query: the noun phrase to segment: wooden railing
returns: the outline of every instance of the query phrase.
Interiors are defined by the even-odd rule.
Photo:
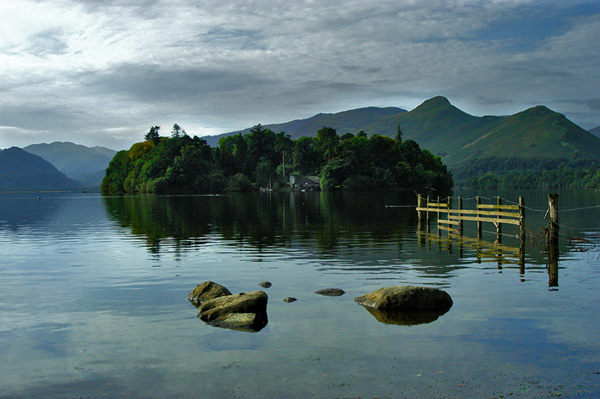
[[[466,221],[473,221],[477,223],[477,237],[479,240],[482,236],[482,224],[486,222],[494,224],[496,228],[497,243],[501,243],[502,239],[502,224],[514,225],[519,227],[519,239],[525,241],[524,201],[523,197],[519,197],[519,205],[506,205],[502,203],[502,198],[498,196],[495,204],[483,204],[480,197],[476,197],[476,202],[475,209],[463,209],[463,198],[458,196],[458,204],[457,208],[453,208],[452,203],[452,198],[448,198],[447,202],[440,202],[439,197],[435,201],[418,195],[418,202],[417,209],[420,225],[426,223],[429,232],[430,218],[430,214],[435,213],[437,217],[438,235],[440,235],[442,230],[462,236],[463,232],[463,223]]]

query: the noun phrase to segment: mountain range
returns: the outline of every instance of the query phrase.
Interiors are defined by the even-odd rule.
[[[107,166],[116,153],[116,151],[103,147],[88,147],[68,142],[54,142],[49,144],[44,143],[31,145],[23,148],[26,152],[37,155],[48,161],[69,178],[78,181],[85,187],[90,188],[99,187],[104,176]]]
[[[540,105],[509,116],[485,116],[479,117],[468,114],[454,106],[444,97],[439,96],[427,100],[410,112],[400,108],[381,108],[369,107],[332,114],[320,114],[308,119],[264,126],[276,132],[283,131],[294,139],[303,136],[316,136],[317,130],[325,126],[331,127],[337,130],[339,134],[363,131],[369,135],[376,134],[395,136],[399,125],[402,131],[404,139],[413,139],[421,146],[440,156],[451,169],[466,161],[494,156],[499,157],[520,157],[527,158],[538,157],[556,159],[562,158],[573,159],[581,158],[592,159],[600,159],[600,138],[578,126],[561,114]],[[213,146],[217,145],[220,138],[233,134],[246,133],[249,129],[233,132],[217,136],[203,137]]]
[[[82,184],[67,177],[57,169],[50,163],[39,156],[27,152],[22,149],[15,147],[0,151],[0,191],[26,191],[30,190],[51,191],[68,191],[79,190],[83,188]]]
[[[339,134],[365,132],[369,135],[377,134],[395,137],[400,126],[404,139],[413,139],[421,146],[440,156],[451,170],[459,169],[463,163],[489,157],[511,157],[579,160],[577,159],[600,160],[600,126],[587,132],[564,116],[541,105],[508,116],[473,116],[455,107],[444,97],[439,96],[427,100],[411,111],[395,107],[368,107],[329,114],[321,113],[307,119],[301,119],[284,123],[263,125],[275,132],[283,131],[294,140],[304,136],[315,137],[318,130],[325,126],[335,128]],[[22,149],[12,148],[0,152],[0,190],[47,189],[78,189],[99,187],[108,164],[117,151],[102,147],[88,147],[72,143],[56,142],[48,144],[33,144]],[[202,137],[213,147],[217,146],[220,138],[249,131],[248,129],[212,136]]]
[[[0,191],[15,191],[38,190],[53,191],[98,190],[110,160],[114,157],[116,151],[103,147],[88,147],[68,142],[56,142],[48,144],[33,144],[22,149],[15,147],[0,151]]]

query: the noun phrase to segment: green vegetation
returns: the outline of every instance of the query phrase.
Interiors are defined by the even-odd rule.
[[[103,194],[116,195],[131,193],[187,194],[200,193],[217,193],[225,191],[248,191],[260,188],[286,188],[289,174],[320,176],[322,190],[358,190],[405,189],[420,190],[432,188],[445,193],[452,188],[453,180],[442,160],[427,150],[422,150],[414,140],[403,141],[375,134],[369,138],[362,132],[355,135],[347,133],[340,137],[334,128],[326,127],[319,129],[315,138],[303,137],[294,141],[283,132],[276,133],[259,125],[254,126],[247,135],[238,134],[221,138],[218,147],[211,148],[204,139],[189,136],[176,124],[170,137],[162,137],[158,134],[160,127],[154,125],[145,136],[146,141],[134,144],[129,150],[118,152],[109,164],[101,189]],[[393,130],[399,131],[397,124]]]
[[[581,188],[600,189],[600,162],[589,160],[571,160],[563,159],[508,157],[506,158],[491,157],[482,159],[469,161],[453,171],[458,185],[481,189],[510,188],[550,188],[557,189],[564,188],[577,189]]]

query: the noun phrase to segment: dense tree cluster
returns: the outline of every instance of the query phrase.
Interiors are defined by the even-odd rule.
[[[454,183],[441,159],[411,140],[402,141],[401,133],[394,139],[386,136],[374,135],[369,138],[363,131],[355,135],[349,133],[339,136],[335,129],[324,127],[318,131],[316,137],[304,137],[293,141],[284,132],[276,133],[259,125],[254,126],[247,135],[238,134],[222,138],[217,148],[212,148],[201,138],[188,136],[178,125],[174,125],[171,137],[160,137],[158,126],[153,126],[145,136],[146,141],[134,144],[129,150],[118,152],[110,163],[102,184],[102,193],[113,195],[128,193],[166,193],[171,194],[216,193],[226,191],[248,191],[259,188],[286,188],[290,174],[302,176],[320,176],[322,189],[373,190],[400,188],[419,190],[431,188],[441,191],[449,191]]]
[[[600,189],[600,163],[590,160],[577,160],[538,158],[528,158],[512,157],[508,158],[491,157],[467,162],[455,171],[455,175],[459,184],[479,189],[514,188],[552,188],[556,189],[565,188],[575,189],[582,188]]]

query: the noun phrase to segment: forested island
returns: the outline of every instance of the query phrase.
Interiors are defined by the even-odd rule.
[[[453,186],[453,178],[439,157],[420,147],[414,140],[402,140],[402,131],[398,125],[395,138],[376,134],[369,137],[363,131],[356,134],[346,133],[340,136],[335,129],[326,126],[318,131],[316,137],[302,137],[294,141],[283,132],[277,133],[258,124],[247,135],[237,134],[221,138],[217,147],[210,147],[204,139],[195,136],[191,137],[176,123],[168,136],[160,136],[160,126],[153,126],[144,137],[145,141],[134,144],[129,150],[117,152],[108,167],[100,190],[105,195],[117,195],[139,193],[174,194],[191,194],[251,191],[261,189],[288,189],[290,176],[312,176],[320,178],[320,188],[327,191],[339,189],[359,191],[393,189],[406,189],[415,190],[434,189],[440,192],[448,192]]]

